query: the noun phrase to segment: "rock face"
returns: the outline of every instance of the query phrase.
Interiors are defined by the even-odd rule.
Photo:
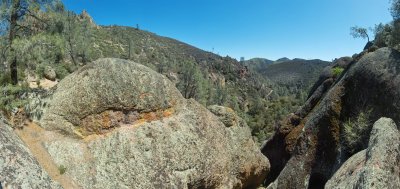
[[[61,130],[72,135],[86,136],[92,134],[101,134],[121,125],[130,124],[139,121],[158,120],[174,111],[173,106],[176,106],[183,101],[179,92],[170,82],[161,75],[155,73],[145,66],[137,65],[133,66],[130,62],[119,60],[103,59],[86,66],[76,72],[69,77],[65,78],[57,87],[57,91],[52,97],[49,108],[44,110],[43,118],[41,121],[41,126],[49,130]]]
[[[213,106],[209,106],[208,108],[212,113],[218,117],[219,117],[220,121],[227,127],[236,126],[242,127],[246,127],[247,125],[235,112],[235,111],[230,108],[216,105],[211,105]]]
[[[36,160],[29,151],[24,144],[12,130],[11,127],[2,122],[4,121],[0,119],[0,188],[20,188],[24,189],[37,188],[61,188],[61,186],[50,179],[49,175],[44,171]]]
[[[394,121],[388,118],[381,118],[374,124],[369,141],[369,145],[367,149],[359,152],[348,159],[326,184],[324,188],[335,188],[339,189],[356,188],[400,188],[400,133]]]
[[[296,112],[280,123],[274,135],[262,148],[262,152],[269,158],[271,165],[271,170],[265,183],[271,183],[278,188],[323,188],[325,184],[347,159],[352,156],[354,152],[360,151],[368,146],[369,132],[372,128],[372,122],[382,117],[389,117],[399,124],[400,120],[400,53],[387,47],[371,52],[364,52],[360,55],[353,58],[352,62],[339,65],[333,65],[333,67],[344,65],[344,72],[336,77],[323,76],[318,87],[314,87],[312,93],[304,106]],[[364,145],[353,148],[344,142],[345,132],[344,126],[350,120],[354,120],[363,113],[368,114],[367,127],[363,133],[358,133],[357,143]],[[360,125],[350,125],[351,128],[356,128]]]
[[[167,78],[142,65],[118,59],[101,59],[93,63],[85,66],[60,82],[44,110],[40,125],[49,132],[56,133],[58,137],[53,137],[45,140],[44,145],[56,164],[66,168],[65,174],[83,188],[247,188],[255,187],[262,183],[269,169],[268,159],[262,155],[252,139],[249,128],[244,124],[227,127],[218,118],[194,100],[185,100]]]

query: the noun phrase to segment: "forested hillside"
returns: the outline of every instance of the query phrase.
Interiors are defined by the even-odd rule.
[[[282,91],[279,95],[284,95],[302,93],[308,93],[309,89],[315,82],[324,68],[331,64],[330,62],[319,60],[306,60],[297,58],[292,60],[288,59],[282,59],[272,62],[260,63],[256,66],[254,66],[254,63],[250,61],[246,62],[247,65],[255,71],[259,73],[266,78],[272,81],[276,84],[281,87],[286,87],[287,91]]]

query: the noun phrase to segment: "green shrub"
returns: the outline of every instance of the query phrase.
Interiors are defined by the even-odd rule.
[[[62,165],[61,164],[58,168],[59,172],[61,175],[65,173],[66,171],[66,167]]]
[[[366,112],[361,112],[356,118],[352,120],[350,119],[345,123],[343,125],[343,129],[342,136],[344,144],[349,153],[353,154],[358,151],[364,148],[368,139],[371,123],[370,125],[369,117],[370,111]]]
[[[333,76],[336,78],[341,75],[344,70],[344,69],[340,67],[336,67],[332,69]]]
[[[55,71],[57,76],[57,78],[62,79],[64,78],[72,72],[68,71],[72,68],[69,68],[67,64],[58,64],[54,66]]]
[[[36,71],[36,76],[40,79],[42,79],[44,76],[44,71],[46,66],[48,66],[48,64],[43,63],[36,66],[36,68],[35,73]]]
[[[11,79],[10,72],[8,71],[5,72],[0,74],[0,86],[6,85],[11,83]]]
[[[7,113],[11,112],[14,108],[21,108],[25,106],[28,102],[29,101],[25,98],[27,91],[28,93],[29,87],[26,85],[20,85],[22,86],[8,84],[0,89],[1,94],[0,99],[0,110]]]

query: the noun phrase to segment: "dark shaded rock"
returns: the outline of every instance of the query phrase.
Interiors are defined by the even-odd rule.
[[[337,59],[333,62],[333,66],[336,67],[340,67],[346,69],[353,60],[353,58],[351,57],[342,57],[338,59]]]
[[[314,91],[315,99],[310,98],[306,105],[297,113],[300,118],[299,125],[290,123],[294,115],[290,115],[277,129],[271,141],[262,147],[262,151],[271,161],[271,171],[267,178],[279,175],[276,179],[267,179],[267,184],[274,182],[273,186],[280,188],[303,188],[324,186],[326,181],[330,179],[334,172],[353,154],[347,151],[348,147],[342,140],[343,124],[349,120],[354,120],[361,112],[369,112],[368,120],[376,120],[381,117],[391,117],[397,124],[400,120],[400,53],[387,48],[383,48],[371,53],[364,52],[356,57],[357,62],[351,64],[339,80],[325,93],[321,85]],[[363,136],[356,140],[361,140],[370,138]],[[369,131],[361,134],[369,136]],[[355,152],[363,149],[351,149]],[[358,141],[365,144],[369,141]],[[372,129],[372,124],[367,127]]]
[[[331,78],[333,78],[332,66],[328,66],[324,68],[317,81],[311,88],[309,93],[307,99],[311,97],[314,93],[316,89],[317,90],[320,87],[322,83]]]
[[[318,87],[308,99],[302,107],[298,110],[297,110],[295,114],[302,118],[304,118],[315,106],[321,99],[326,92],[328,90],[329,90],[332,85],[334,81],[334,79],[332,78],[328,78],[330,79],[327,79]]]
[[[374,45],[374,43],[370,41],[368,41],[364,47],[363,51],[364,50],[367,50]]]

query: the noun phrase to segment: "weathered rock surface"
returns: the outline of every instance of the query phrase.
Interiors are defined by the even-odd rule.
[[[45,78],[49,80],[54,81],[56,80],[56,74],[55,70],[51,67],[50,66],[46,66],[44,70],[44,74],[43,72]]]
[[[324,188],[350,189],[353,188],[400,188],[400,133],[395,124],[394,121],[388,118],[381,118],[374,124],[369,141],[369,145],[367,149],[359,152],[348,159],[326,184]]]
[[[86,66],[62,80],[59,84],[43,113],[39,124],[49,132],[58,133],[58,137],[47,138],[44,143],[47,150],[57,165],[66,167],[66,175],[83,188],[247,188],[255,187],[262,183],[269,169],[269,163],[267,158],[263,156],[251,138],[250,129],[245,125],[239,124],[235,126],[227,127],[218,118],[194,100],[185,100],[167,78],[139,64],[117,59],[101,59]]]
[[[140,65],[133,66],[129,61],[106,59],[102,59],[93,64],[88,65],[79,70],[63,80],[57,87],[57,91],[53,96],[49,108],[45,109],[41,122],[41,126],[49,130],[61,130],[69,134],[86,135],[103,132],[124,124],[129,124],[142,119],[159,119],[161,115],[168,114],[171,107],[175,106],[183,101],[179,92],[170,82],[161,75],[151,71],[147,67]]]
[[[368,120],[374,121],[382,117],[392,118],[396,123],[400,123],[400,53],[387,47],[372,52],[365,52],[359,56],[355,57],[351,63],[346,63],[345,70],[340,77],[334,78],[323,76],[318,87],[314,87],[314,91],[304,106],[298,111],[280,123],[274,135],[262,148],[263,153],[269,158],[271,165],[271,170],[266,182],[268,184],[273,182],[277,188],[322,188],[340,166],[352,155],[351,151],[357,152],[367,147],[369,135],[367,131],[356,140],[365,146],[350,150],[348,146],[343,142],[343,125],[349,120],[354,120],[360,113],[368,112]],[[372,127],[372,121],[366,130],[370,131]]]
[[[6,125],[0,118],[0,188],[20,188],[24,189],[39,188],[62,188],[59,184],[51,180],[49,176],[43,169],[32,155],[25,145],[19,138],[12,130],[10,126]]]
[[[222,123],[224,123],[225,126],[229,127],[234,126],[238,126],[242,127],[247,126],[243,119],[242,119],[237,115],[233,109],[226,107],[215,105],[213,105],[208,107],[208,111],[209,109],[213,114],[217,116]]]

